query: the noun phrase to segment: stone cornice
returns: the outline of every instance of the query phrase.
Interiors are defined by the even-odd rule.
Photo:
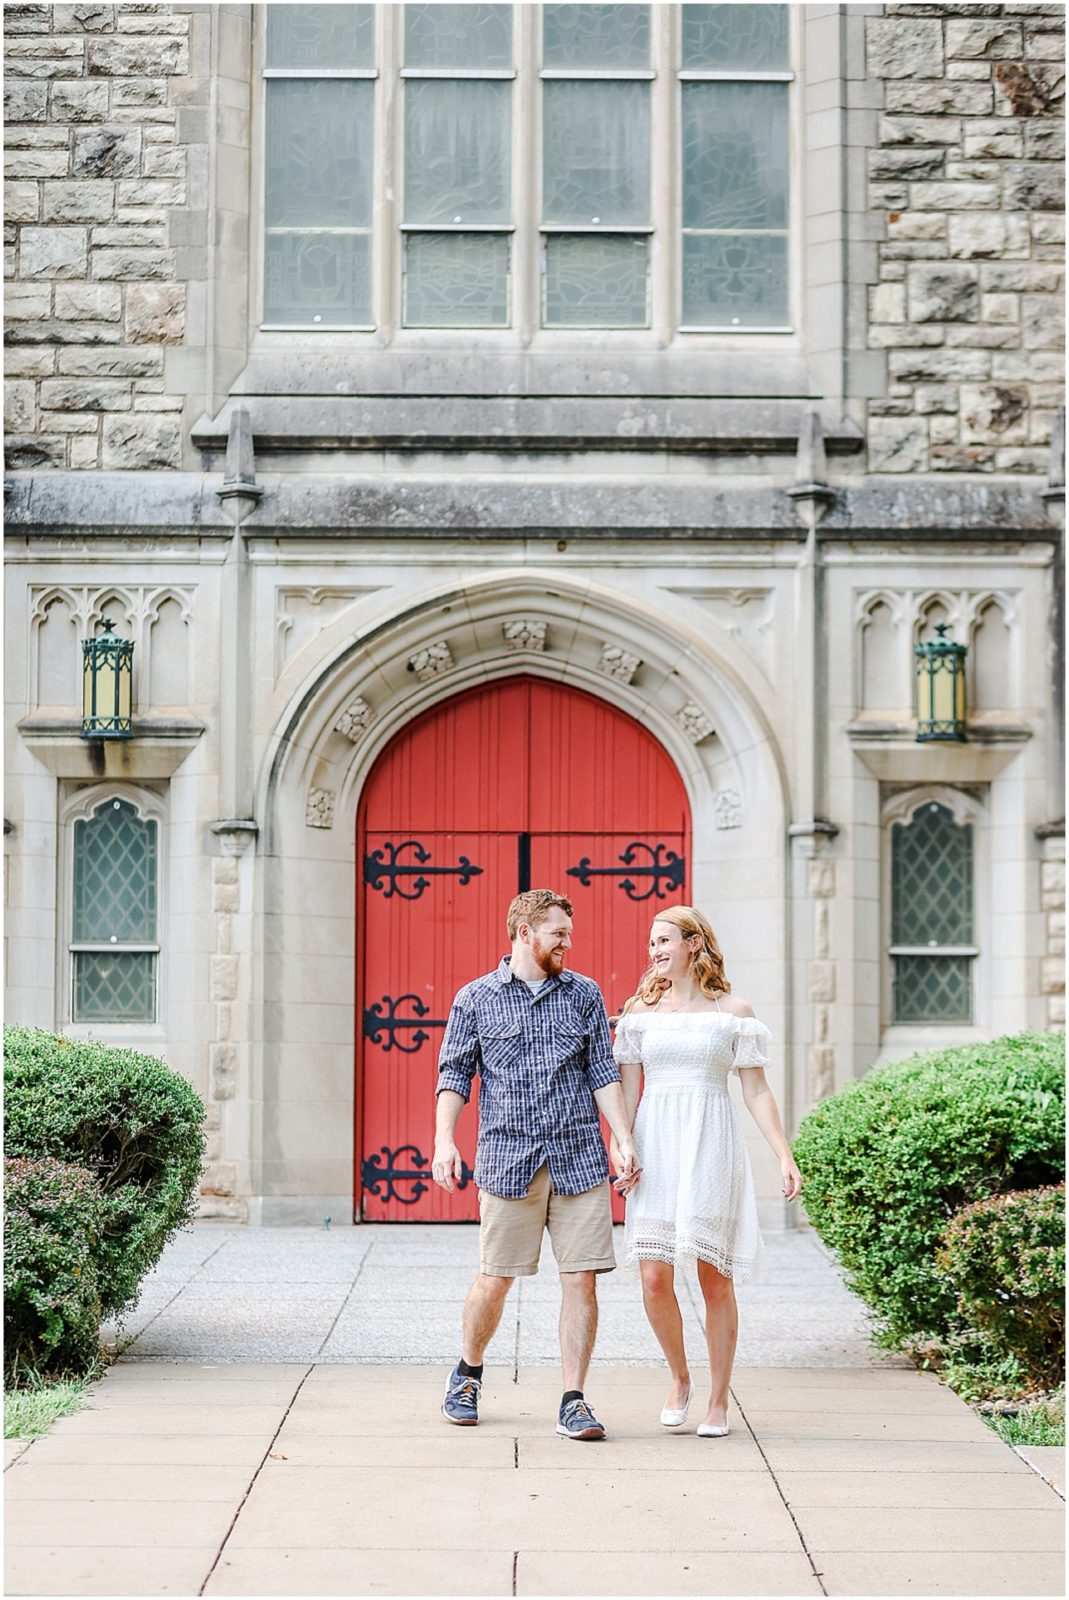
[[[789,495],[790,484],[735,477],[513,474],[436,476],[405,475],[264,474],[262,500],[240,525],[246,540],[365,539],[492,540],[511,545],[518,538],[552,539],[799,542],[807,535]],[[836,495],[817,531],[821,543],[862,539],[886,544],[979,541],[996,545],[1056,539],[1037,479],[919,475],[867,477],[832,485]],[[227,539],[234,531],[217,498],[221,474],[128,474],[14,473],[7,478],[7,536],[94,542],[109,539]]]

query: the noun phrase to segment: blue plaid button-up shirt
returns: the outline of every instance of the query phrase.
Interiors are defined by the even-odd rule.
[[[453,1001],[440,1054],[437,1093],[448,1088],[469,1100],[474,1073],[481,1073],[478,1144],[474,1176],[477,1186],[503,1198],[523,1198],[538,1167],[547,1163],[554,1191],[564,1196],[586,1192],[607,1180],[609,1168],[593,1091],[621,1079],[611,1052],[606,1011],[601,991],[593,980],[567,970],[547,979],[536,995],[512,973],[505,957],[496,970],[462,987]]]

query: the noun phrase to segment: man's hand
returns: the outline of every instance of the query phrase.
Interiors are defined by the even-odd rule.
[[[641,1174],[641,1170],[638,1166],[633,1145],[629,1145],[626,1152],[621,1150],[615,1137],[610,1137],[609,1150],[610,1163],[616,1175],[613,1181],[613,1186],[616,1192],[626,1197],[636,1185]]]
[[[432,1175],[434,1182],[451,1193],[454,1189],[454,1178],[458,1180],[463,1176],[463,1165],[462,1158],[454,1142],[442,1140],[436,1143],[432,1163]]]

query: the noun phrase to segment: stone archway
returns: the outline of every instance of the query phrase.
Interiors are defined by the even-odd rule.
[[[672,757],[686,789],[693,823],[693,896],[711,914],[742,987],[782,1039],[786,1020],[786,786],[783,764],[764,713],[740,673],[702,638],[655,607],[601,586],[529,569],[481,578],[429,594],[315,665],[282,714],[264,761],[257,808],[262,827],[259,890],[263,928],[256,984],[264,1004],[258,1100],[250,1129],[253,1183],[263,1221],[346,1213],[353,1187],[353,846],[357,805],[364,781],[381,750],[410,719],[463,689],[518,674],[549,678],[598,696],[642,722]]]

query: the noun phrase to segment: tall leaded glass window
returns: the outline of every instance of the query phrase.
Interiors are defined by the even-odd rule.
[[[552,328],[641,328],[649,323],[649,237],[652,232],[650,181],[650,6],[638,4],[564,4],[543,6],[542,101],[543,131],[543,325]]]
[[[975,958],[973,824],[958,822],[946,806],[928,801],[916,810],[910,820],[893,824],[891,843],[891,887],[893,986],[893,1021],[902,1024],[941,1024],[970,1023],[972,1016],[972,965]]]
[[[371,265],[374,105],[374,5],[335,4],[269,4],[267,12],[265,159],[264,325],[276,327],[366,327],[372,322]]]
[[[784,4],[687,4],[682,5],[682,311],[682,324],[693,329],[786,328],[789,322],[788,267],[789,189],[789,7]]]
[[[510,323],[511,174],[512,58],[512,5],[430,3],[404,6],[404,204],[403,321],[407,327],[504,327]]]
[[[74,823],[72,954],[72,1021],[78,1023],[152,1023],[156,1017],[158,858],[157,822],[142,818],[133,804],[118,798],[108,798],[87,818]]]

